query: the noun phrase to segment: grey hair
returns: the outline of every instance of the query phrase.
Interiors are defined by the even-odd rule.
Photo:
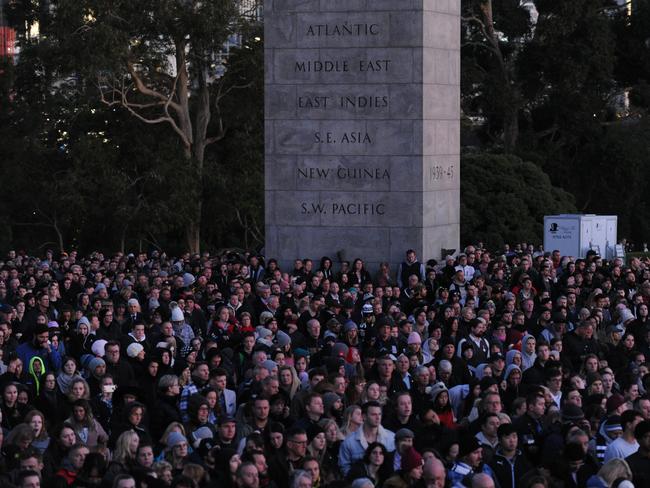
[[[441,373],[443,371],[452,372],[452,363],[447,360],[441,360],[439,364],[438,369]]]
[[[171,374],[166,374],[161,377],[158,383],[158,390],[164,392],[174,384],[179,382],[179,378],[175,375]]]
[[[296,470],[293,474],[291,479],[290,486],[292,488],[298,488],[301,479],[304,478],[308,479],[310,483],[314,483],[313,482],[311,475],[306,471],[301,469],[302,470]]]

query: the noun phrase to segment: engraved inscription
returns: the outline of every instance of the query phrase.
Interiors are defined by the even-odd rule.
[[[314,132],[314,142],[318,144],[372,144],[372,140],[370,136],[367,132],[344,132],[340,133],[326,132]]]
[[[325,60],[296,60],[294,66],[295,73],[309,73],[334,72],[338,73],[345,72],[349,72],[355,70],[361,73],[374,72],[388,72],[392,61],[389,59],[362,59],[352,64],[348,59],[329,59]]]
[[[304,179],[310,179],[325,180],[329,179],[350,180],[390,180],[390,170],[382,168],[350,168],[346,167],[332,168],[326,168],[311,167],[307,168],[297,168],[298,177]]]
[[[435,165],[430,167],[429,174],[431,183],[435,181],[452,180],[454,178],[455,172],[455,165],[451,165],[443,166],[439,165]]]
[[[382,203],[369,203],[347,202],[335,202],[328,204],[309,202],[301,202],[301,214],[306,215],[314,214],[327,215],[385,215],[386,211],[386,205]]]
[[[306,33],[307,36],[318,37],[342,37],[346,36],[350,37],[357,36],[376,36],[380,34],[380,25],[373,23],[354,23],[352,24],[345,23],[341,24],[312,24],[307,26]]]

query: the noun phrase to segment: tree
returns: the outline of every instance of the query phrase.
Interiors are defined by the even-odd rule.
[[[577,0],[570,2],[558,2],[551,0],[538,0],[536,4],[539,14],[534,37],[523,49],[519,62],[519,70],[530,116],[530,132],[527,140],[529,148],[547,150],[549,145],[559,146],[563,154],[561,158],[547,158],[549,165],[544,168],[547,172],[559,175],[577,166],[568,164],[587,142],[601,138],[604,125],[610,120],[609,106],[616,89],[613,76],[615,40],[612,31],[613,11],[609,10],[611,0]]]
[[[59,80],[68,80],[77,90],[90,90],[94,87],[99,98],[107,107],[122,107],[145,125],[166,125],[182,148],[184,161],[179,166],[183,173],[192,175],[193,183],[190,195],[185,200],[187,211],[184,217],[187,245],[191,251],[197,252],[200,246],[200,231],[202,211],[202,189],[206,148],[224,138],[225,132],[220,107],[222,101],[236,86],[226,87],[217,73],[224,44],[233,33],[240,13],[234,0],[216,0],[208,2],[185,0],[145,0],[137,2],[104,0],[64,0],[57,2],[38,44],[49,51],[51,76]]]
[[[636,0],[632,5],[632,15],[628,15],[627,10],[623,10],[615,17],[614,30],[616,38],[616,56],[615,75],[621,88],[630,90],[631,94],[630,98],[633,105],[646,111],[650,108],[650,0]]]
[[[522,160],[514,155],[499,155],[487,153],[465,154],[462,159],[461,198],[461,242],[467,243],[481,241],[493,248],[504,244],[523,240],[535,242],[541,241],[543,232],[543,215],[571,212],[575,211],[572,196],[566,192],[551,185],[550,179],[536,164]]]
[[[462,4],[463,35],[462,44],[462,68],[463,110],[468,115],[477,115],[486,119],[485,132],[491,141],[502,146],[505,152],[511,152],[516,148],[519,136],[519,123],[520,113],[525,101],[522,95],[517,69],[517,58],[523,44],[532,34],[530,12],[522,6],[520,0],[504,0],[497,2],[490,0],[464,0]]]

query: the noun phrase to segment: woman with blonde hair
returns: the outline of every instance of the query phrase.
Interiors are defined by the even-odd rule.
[[[377,401],[383,405],[387,399],[384,398],[382,403],[382,394],[380,384],[376,381],[368,381],[363,392],[361,396],[360,405],[362,405],[370,401]]]
[[[339,475],[338,460],[340,446],[345,438],[341,432],[336,422],[332,419],[321,419],[318,424],[323,430],[325,435],[326,445],[325,452],[322,461],[322,465],[324,464],[328,473],[332,479],[336,478]]]
[[[621,488],[625,486],[633,488],[631,483],[633,476],[631,469],[625,460],[619,458],[615,458],[610,460],[601,467],[597,474],[592,476],[587,482],[587,487],[592,488],[609,488],[614,486],[614,482],[618,481],[616,486]]]
[[[341,434],[345,437],[352,433],[356,432],[361,426],[363,422],[362,410],[360,406],[355,404],[350,406],[345,409],[343,416],[343,420],[341,429]]]
[[[288,394],[290,399],[293,399],[296,393],[300,388],[301,382],[298,376],[294,367],[286,365],[280,367],[278,372],[278,376],[281,389]]]
[[[80,399],[90,400],[90,389],[88,384],[85,379],[80,377],[73,380],[70,384],[66,397],[70,405],[71,404]]]
[[[107,469],[107,474],[105,478],[111,479],[119,473],[130,472],[136,467],[136,455],[140,440],[138,435],[133,429],[122,433],[117,439],[113,453],[112,459]]]

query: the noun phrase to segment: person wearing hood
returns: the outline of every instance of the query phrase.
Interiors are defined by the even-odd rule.
[[[191,348],[191,342],[195,335],[190,325],[186,323],[183,311],[179,306],[177,302],[170,302],[171,318],[171,323],[173,328],[174,336],[179,337],[183,344],[183,348],[179,352],[184,358]]]
[[[604,461],[604,456],[608,446],[621,436],[623,433],[620,416],[611,414],[600,425],[597,433],[595,437],[591,442],[597,460],[601,463]]]
[[[40,393],[41,387],[45,378],[46,373],[44,361],[38,356],[34,356],[30,361],[28,369],[28,379],[25,384],[30,388],[30,398],[36,398]]]
[[[467,384],[472,376],[467,366],[466,362],[455,354],[456,348],[453,341],[449,338],[443,338],[440,344],[440,348],[436,354],[436,358],[435,365],[438,370],[441,361],[446,360],[452,364],[452,374],[448,381],[448,386],[454,386],[460,384]]]
[[[457,427],[456,421],[449,398],[449,392],[446,386],[442,383],[437,383],[431,387],[430,394],[434,411],[440,420],[440,424],[449,429],[453,429]]]
[[[83,315],[77,322],[76,328],[74,332],[69,332],[70,339],[67,343],[68,352],[73,357],[80,357],[84,354],[90,353],[92,344],[96,337],[95,334],[91,333],[90,326],[90,322],[88,318]]]
[[[119,341],[122,336],[120,325],[113,319],[113,310],[106,308],[99,311],[99,315],[100,325],[95,335],[99,339],[104,339],[108,341],[114,340]]]
[[[151,438],[148,430],[145,424],[144,419],[146,411],[144,404],[134,401],[127,404],[124,408],[121,420],[117,421],[112,427],[109,442],[109,447],[114,447],[117,440],[122,433],[131,430],[136,432],[141,442],[151,443]]]
[[[524,373],[528,368],[533,366],[537,357],[536,352],[536,340],[534,336],[530,334],[526,334],[522,339],[522,346],[521,355],[522,363],[521,368]]]
[[[435,355],[439,349],[439,341],[433,337],[429,337],[422,346],[422,365],[429,365],[434,359]]]
[[[214,424],[210,422],[210,409],[209,404],[206,398],[199,394],[195,394],[189,399],[188,408],[189,419],[184,425],[186,434],[189,440],[192,444],[199,439],[199,437],[204,435],[205,429],[209,430],[210,437],[216,437],[216,432],[214,428]]]
[[[501,395],[504,406],[504,411],[508,412],[512,411],[512,406],[515,399],[522,396],[523,390],[521,386],[522,373],[520,368],[515,364],[510,364],[506,369],[504,375],[504,380],[506,387],[504,391],[502,391]]]
[[[94,397],[101,393],[101,383],[103,378],[106,374],[106,362],[100,357],[94,357],[86,354],[82,359],[82,362],[87,373],[87,380],[90,390],[91,396]]]

